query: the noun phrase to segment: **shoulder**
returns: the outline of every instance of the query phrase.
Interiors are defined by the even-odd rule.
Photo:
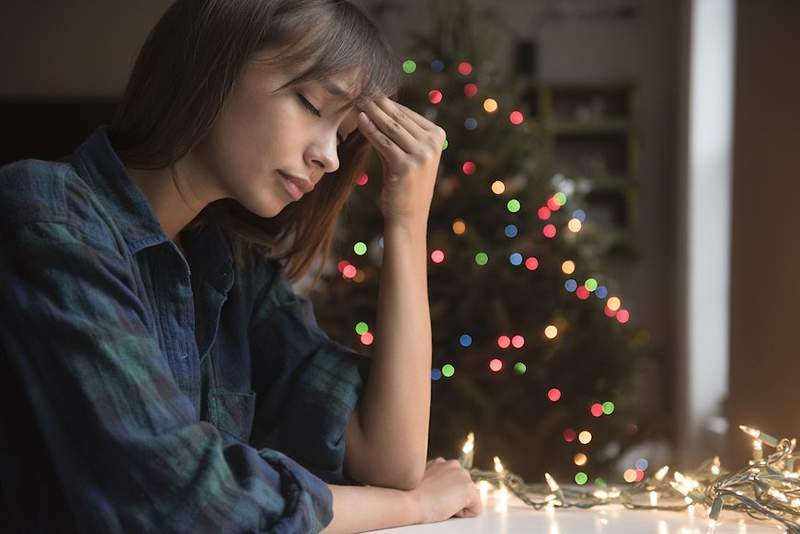
[[[0,167],[0,229],[7,230],[35,224],[47,223],[52,226],[68,227],[88,237],[92,237],[99,241],[106,241],[111,239],[112,234],[109,230],[109,219],[104,216],[98,200],[91,189],[70,164],[63,162],[27,159],[10,163]]]

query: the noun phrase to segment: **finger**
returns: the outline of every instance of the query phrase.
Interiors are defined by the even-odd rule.
[[[415,153],[418,149],[419,143],[406,129],[399,121],[390,116],[380,107],[373,101],[367,101],[362,104],[362,109],[382,133],[389,138],[405,152],[409,154]]]
[[[358,114],[358,127],[361,132],[380,154],[390,161],[401,157],[405,155],[402,149],[396,145],[396,143],[380,131],[376,125],[366,115],[363,111]]]
[[[417,140],[426,140],[429,132],[423,128],[409,116],[409,110],[402,107],[397,103],[388,98],[382,97],[375,101],[378,106],[390,117],[396,120],[403,125],[410,134]]]
[[[412,109],[398,102],[394,102],[396,106],[405,111],[408,117],[416,123],[419,127],[428,132],[435,133],[441,130],[442,135],[446,136],[446,132],[439,126],[418,113]]]

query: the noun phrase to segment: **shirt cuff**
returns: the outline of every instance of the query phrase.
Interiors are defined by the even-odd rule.
[[[333,498],[332,493],[326,483],[286,455],[273,449],[264,448],[258,451],[260,456],[280,475],[280,491],[284,497],[286,503],[284,516],[276,523],[272,525],[264,525],[265,529],[276,534],[294,534],[298,532],[317,533],[327,526],[333,519]]]

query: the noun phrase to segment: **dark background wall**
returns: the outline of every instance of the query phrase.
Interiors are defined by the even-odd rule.
[[[741,456],[748,453],[750,443],[739,435],[738,424],[750,424],[776,436],[800,437],[800,416],[798,398],[800,375],[800,350],[798,340],[800,329],[800,255],[796,201],[800,196],[800,73],[800,3],[795,0],[741,0],[738,7],[734,156],[733,236],[731,266],[731,350],[729,414],[733,452]]]

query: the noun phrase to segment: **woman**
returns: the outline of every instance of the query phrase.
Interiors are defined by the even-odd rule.
[[[1,427],[3,437],[1,521],[21,531],[142,532],[353,532],[479,514],[480,500],[467,472],[454,461],[425,461],[430,397],[430,324],[427,306],[425,232],[444,131],[391,99],[398,89],[395,64],[371,21],[345,0],[177,0],[162,17],[143,46],[114,122],[99,129],[69,157],[60,162],[20,161],[0,169],[0,227],[3,236],[0,349],[5,365]],[[309,301],[295,294],[289,283],[329,250],[334,223],[372,147],[383,162],[384,257],[374,353],[371,361],[327,337],[314,320]]]

